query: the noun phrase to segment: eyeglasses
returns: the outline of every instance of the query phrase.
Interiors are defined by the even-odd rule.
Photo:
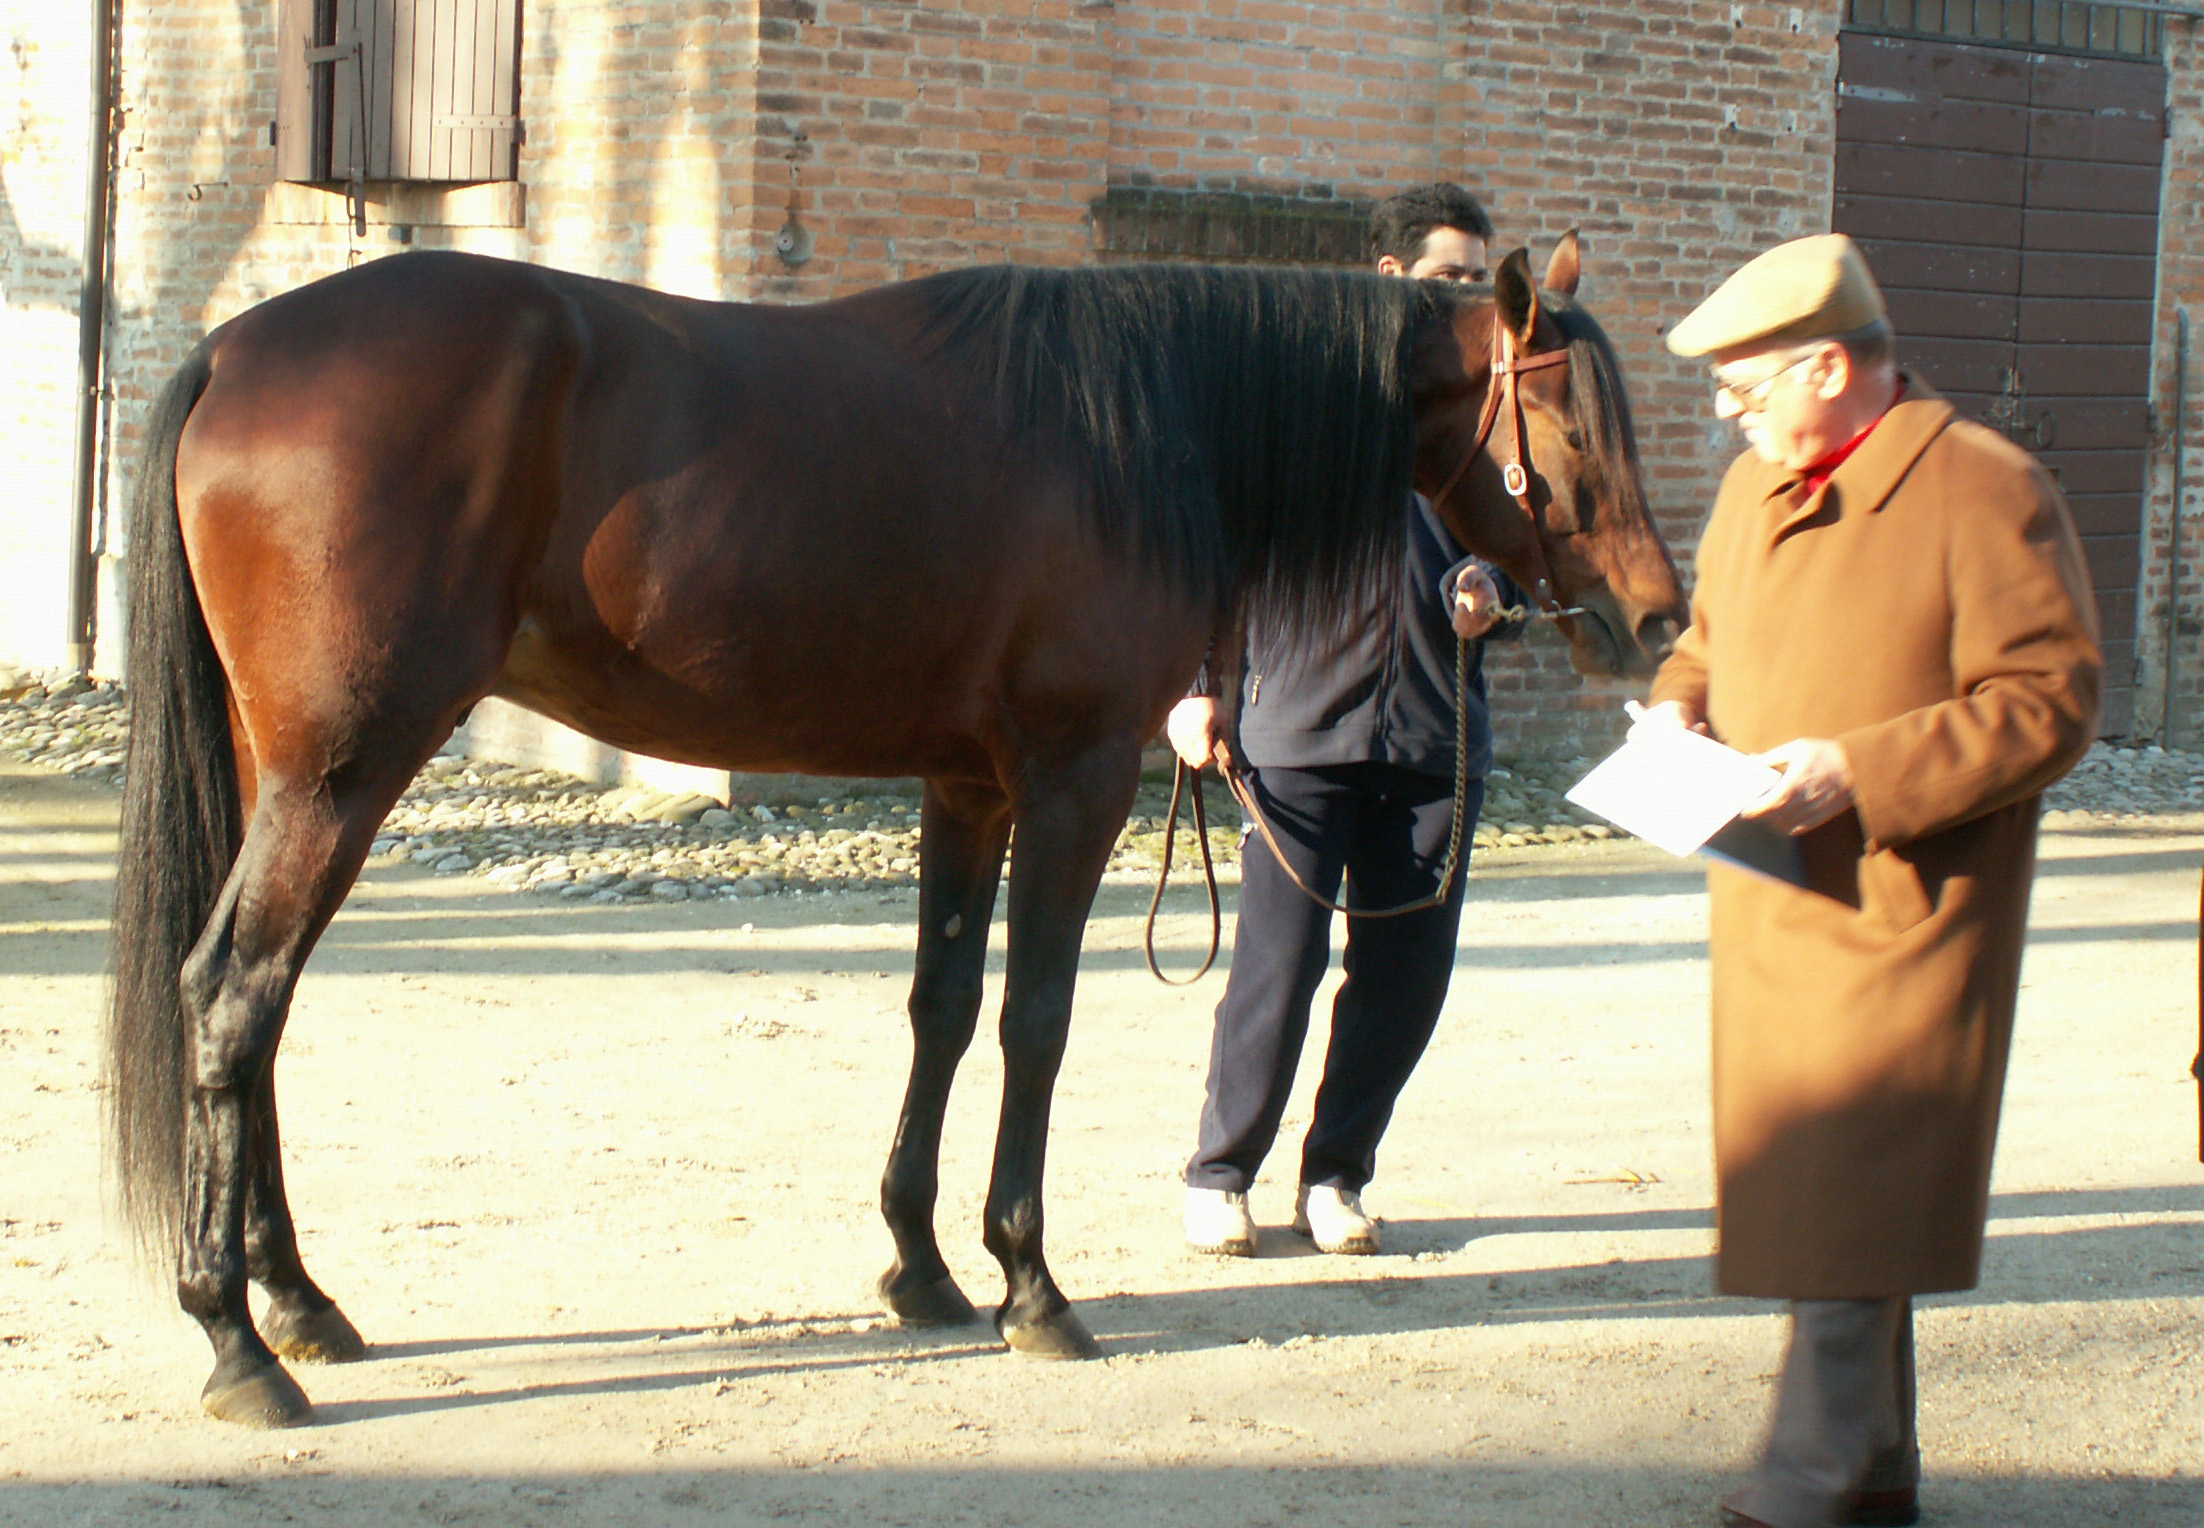
[[[1715,397],[1718,403],[1726,397],[1742,412],[1758,412],[1763,408],[1773,389],[1774,385],[1780,378],[1819,357],[1820,351],[1816,350],[1800,357],[1768,376],[1750,384],[1738,385],[1727,382],[1718,375],[1713,377]]]

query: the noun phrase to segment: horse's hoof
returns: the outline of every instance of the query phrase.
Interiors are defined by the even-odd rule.
[[[895,1288],[893,1273],[881,1278],[879,1291],[890,1312],[904,1325],[918,1327],[956,1326],[978,1321],[978,1313],[951,1276],[946,1274],[929,1283],[907,1288]]]
[[[233,1382],[223,1383],[211,1378],[202,1396],[202,1405],[213,1417],[245,1426],[272,1429],[300,1426],[312,1420],[312,1406],[303,1390],[279,1364],[271,1364]]]
[[[1066,1309],[1042,1320],[1021,1324],[1005,1324],[999,1316],[996,1324],[1001,1336],[1014,1351],[1029,1357],[1064,1360],[1092,1359],[1100,1356],[1100,1346],[1074,1311]]]
[[[317,1312],[298,1314],[289,1307],[272,1304],[258,1324],[264,1341],[282,1358],[300,1362],[329,1364],[362,1361],[368,1354],[367,1344],[338,1307],[332,1304]]]

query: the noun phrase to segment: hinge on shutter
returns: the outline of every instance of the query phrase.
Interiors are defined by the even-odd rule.
[[[335,43],[325,46],[315,46],[309,43],[305,50],[305,60],[308,64],[333,63],[352,57],[358,53],[360,45],[358,33],[340,33]]]
[[[340,28],[332,45],[316,46],[309,40],[304,50],[304,58],[307,65],[334,64],[352,60],[361,74],[355,94],[358,111],[358,137],[345,187],[347,211],[356,237],[364,237],[367,229],[367,210],[364,176],[364,163],[368,155],[369,130],[367,92],[359,31]]]

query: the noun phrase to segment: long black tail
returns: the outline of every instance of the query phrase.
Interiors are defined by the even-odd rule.
[[[179,436],[211,377],[210,347],[202,343],[161,393],[149,424],[131,514],[129,547],[128,693],[131,728],[112,928],[115,979],[105,1038],[112,1162],[125,1215],[149,1255],[172,1256],[180,1235],[184,1187],[184,1137],[189,1078],[180,971],[215,906],[237,850],[243,828],[226,684],[185,557],[176,502],[175,460]]]

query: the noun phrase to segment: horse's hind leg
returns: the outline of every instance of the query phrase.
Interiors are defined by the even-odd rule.
[[[404,779],[336,790],[328,779],[274,780],[264,775],[256,810],[213,916],[182,972],[192,1091],[187,1105],[184,1222],[178,1281],[180,1303],[206,1330],[217,1360],[202,1397],[206,1409],[224,1419],[265,1426],[290,1426],[308,1419],[311,1405],[251,1322],[246,1283],[261,1257],[275,1293],[278,1336],[295,1335],[294,1311],[327,1336],[351,1327],[303,1273],[281,1198],[270,1071],[300,969],[358,872],[374,830]],[[248,1222],[256,1220],[261,1239],[257,1255],[248,1238]]]
[[[366,1356],[367,1346],[351,1323],[305,1271],[285,1194],[273,1068],[272,1063],[252,1097],[247,1151],[251,1169],[244,1233],[249,1276],[269,1297],[257,1326],[276,1354],[294,1361],[328,1363],[358,1361]],[[245,811],[250,815],[257,796],[257,766],[248,747],[237,746],[236,759]],[[242,733],[233,715],[233,739]]]
[[[366,1343],[333,1300],[316,1285],[303,1266],[284,1188],[272,1060],[252,1098],[249,1155],[251,1174],[243,1236],[249,1279],[260,1285],[269,1298],[258,1324],[263,1338],[278,1356],[300,1362],[331,1363],[358,1361],[367,1355]]]
[[[942,786],[928,782],[922,814],[919,935],[909,1010],[914,1040],[910,1080],[882,1185],[883,1212],[896,1246],[896,1260],[878,1284],[888,1308],[908,1325],[947,1325],[974,1321],[977,1314],[950,1274],[938,1248],[934,1224],[941,1129],[954,1074],[974,1034],[983,988],[987,938],[1008,832],[1008,799],[986,787]]]

